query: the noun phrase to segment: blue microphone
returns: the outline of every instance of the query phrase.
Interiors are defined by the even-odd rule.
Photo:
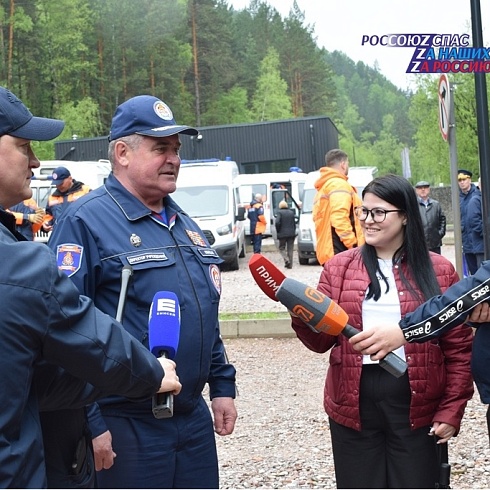
[[[178,299],[175,293],[168,291],[158,291],[154,296],[150,309],[148,326],[149,334],[149,350],[157,357],[165,357],[173,360],[176,354],[179,342],[180,332],[180,308]],[[152,411],[155,418],[168,418],[173,416],[173,394],[169,392],[154,395],[152,401]]]

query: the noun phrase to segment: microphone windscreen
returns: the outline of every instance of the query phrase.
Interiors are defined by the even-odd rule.
[[[249,268],[254,279],[257,284],[266,295],[274,301],[278,301],[276,293],[282,283],[286,278],[283,272],[278,269],[273,263],[261,254],[255,253],[257,254],[253,254],[249,262]]]
[[[180,308],[178,298],[175,293],[168,291],[158,291],[154,296],[150,309],[149,322],[148,326],[149,334],[149,346],[150,350],[156,357],[160,357],[164,353],[169,359],[174,359],[178,347],[180,335]]]

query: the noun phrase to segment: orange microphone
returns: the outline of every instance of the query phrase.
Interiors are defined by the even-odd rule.
[[[341,334],[349,338],[357,334],[359,330],[348,324],[348,315],[338,304],[319,291],[291,278],[287,278],[273,263],[260,254],[255,254],[249,262],[249,266],[256,283],[268,296],[286,306],[290,312],[296,316],[317,333],[323,333],[331,335],[337,335]],[[400,377],[406,372],[407,366],[406,362],[392,352],[379,361],[380,366],[396,377]]]

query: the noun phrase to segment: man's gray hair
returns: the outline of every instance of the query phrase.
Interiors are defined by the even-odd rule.
[[[143,136],[138,134],[134,134],[125,136],[115,140],[109,141],[108,154],[108,158],[111,164],[112,170],[114,170],[114,152],[115,144],[120,141],[124,142],[132,149],[137,149],[143,139]]]

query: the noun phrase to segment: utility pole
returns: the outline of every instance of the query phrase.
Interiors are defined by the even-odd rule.
[[[482,193],[482,210],[483,230],[488,231],[483,234],[484,242],[484,257],[487,261],[490,257],[490,238],[488,234],[490,227],[490,146],[487,89],[485,73],[475,73],[475,91],[479,148],[480,174]],[[471,6],[472,31],[473,45],[476,48],[483,48],[482,24],[481,19],[480,0],[470,0]]]

